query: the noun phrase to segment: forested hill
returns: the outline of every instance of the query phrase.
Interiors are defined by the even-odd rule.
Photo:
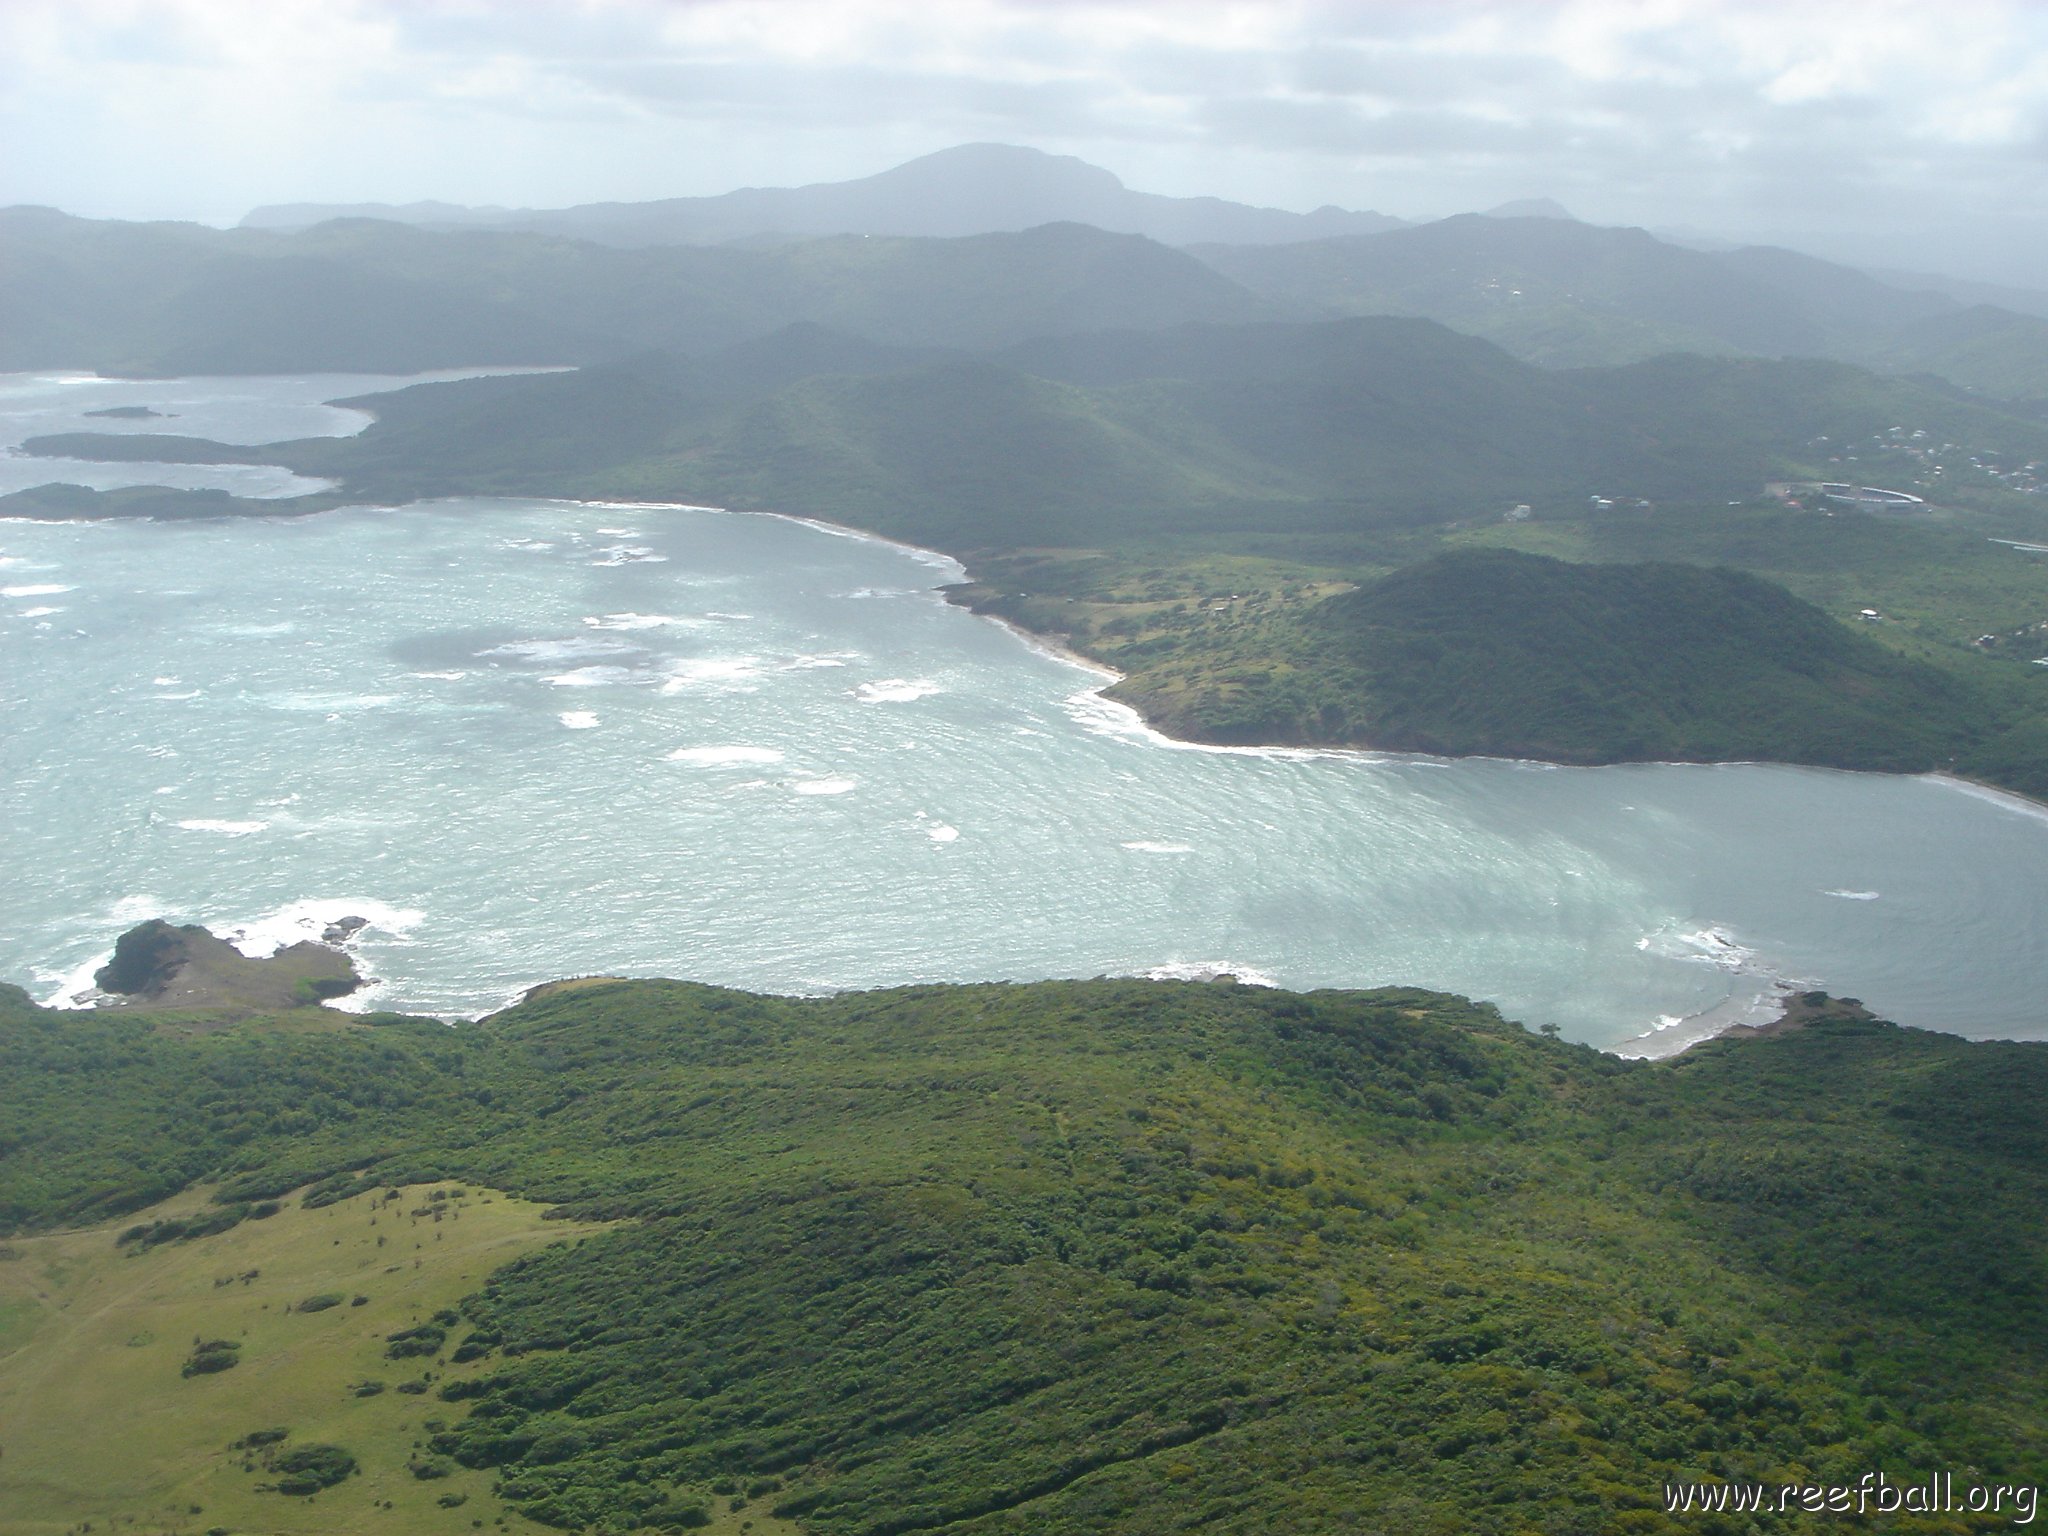
[[[931,987],[793,1001],[672,982],[567,983],[473,1027],[301,1013],[192,1033],[199,1019],[44,1012],[0,994],[0,1219],[12,1233],[0,1292],[31,1310],[113,1262],[125,1297],[183,1274],[222,1340],[209,1364],[179,1373],[189,1344],[113,1320],[104,1355],[78,1356],[76,1327],[0,1331],[0,1399],[13,1403],[0,1508],[39,1509],[34,1458],[93,1445],[92,1513],[191,1536],[244,1509],[241,1525],[340,1530],[374,1487],[415,1525],[514,1510],[564,1530],[686,1529],[740,1501],[769,1528],[817,1533],[1274,1531],[1614,1532],[1699,1530],[1660,1505],[1673,1478],[1850,1483],[1866,1468],[2048,1483],[2048,1288],[2043,1283],[2048,1047],[1970,1042],[1837,1015],[1781,1037],[1707,1045],[1670,1064],[1632,1063],[1533,1034],[1458,1000],[1412,991],[1296,994],[1224,984],[1117,982]],[[493,1209],[478,1194],[534,1198],[614,1226],[463,1282],[437,1268]],[[228,1439],[269,1424],[358,1474],[296,1513]],[[55,1361],[124,1392],[123,1420],[160,1426],[116,1441],[70,1414]],[[258,1310],[269,1268],[298,1264],[302,1291],[362,1292],[365,1308]],[[387,1341],[386,1292],[446,1282],[460,1300]],[[162,1222],[150,1206],[199,1179],[222,1180],[215,1202]],[[275,1411],[279,1381],[333,1382]],[[88,1240],[28,1235],[94,1220],[112,1223]],[[1808,1529],[1774,1514],[1751,1529]]]
[[[1901,421],[2012,457],[2048,456],[2048,426],[1928,387],[1833,363],[1668,357],[1617,369],[1547,372],[1429,321],[1379,318],[1304,324],[1197,325],[1036,340],[992,355],[878,344],[810,323],[697,357],[657,352],[575,372],[428,385],[365,401],[380,419],[361,436],[234,449],[148,435],[76,435],[32,441],[30,451],[163,459],[257,458],[344,480],[348,492],[379,497],[490,493],[639,497],[811,511],[953,550],[1217,533],[1242,549],[1279,534],[1332,543],[1363,528],[1492,517],[1519,501],[1549,512],[1582,507],[1592,495],[1695,501],[1753,495],[1765,479],[1826,467],[1827,446],[1883,432]]]
[[[1576,762],[1757,759],[1911,771],[1950,766],[1971,753],[1988,707],[1940,670],[1887,649],[1770,582],[1733,570],[1664,563],[1576,564],[1505,550],[1471,550],[1443,554],[1320,605],[1304,629],[1316,649],[1306,669],[1318,676],[1354,674],[1356,695],[1367,701],[1353,725],[1370,745],[1460,755],[1481,754]]]

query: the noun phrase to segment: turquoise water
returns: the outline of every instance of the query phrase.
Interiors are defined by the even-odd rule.
[[[792,520],[687,508],[469,499],[231,523],[0,524],[0,809],[13,877],[0,912],[0,971],[47,1000],[77,999],[121,926],[158,913],[238,933],[253,951],[353,913],[373,920],[356,945],[377,1006],[473,1016],[552,976],[596,972],[680,976],[790,993],[921,980],[1231,972],[1295,987],[1408,983],[1461,991],[1605,1047],[1661,1050],[1753,1009],[1780,984],[1819,983],[1915,1025],[2041,1039],[2048,984],[2048,815],[1946,782],[1755,766],[1562,769],[1513,762],[1195,749],[1163,741],[1097,693],[1103,679],[939,600],[951,561]],[[33,413],[37,432],[96,426],[285,436],[357,430],[364,419],[317,404],[373,385],[336,379],[126,383],[0,380],[0,423]],[[185,406],[178,422],[72,422],[78,410],[171,399]],[[192,467],[190,484],[234,484],[232,469]]]

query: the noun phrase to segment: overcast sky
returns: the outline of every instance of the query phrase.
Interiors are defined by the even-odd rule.
[[[1216,195],[1303,210],[1326,202],[1422,218],[1547,194],[1594,222],[1669,226],[2048,288],[2048,5],[2029,0],[1778,0],[1472,0],[1160,5],[954,0],[150,0],[0,0],[0,203],[49,203],[83,215],[231,221],[261,202],[423,199],[545,207],[846,179],[955,143],[996,140],[1082,156],[1144,191]]]

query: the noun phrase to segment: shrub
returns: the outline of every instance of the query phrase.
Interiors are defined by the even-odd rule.
[[[181,1368],[181,1375],[188,1378],[195,1375],[219,1373],[235,1367],[239,1362],[239,1342],[215,1339],[197,1344]]]
[[[437,1354],[446,1338],[446,1328],[440,1324],[430,1323],[392,1333],[387,1336],[386,1357],[394,1359],[430,1356]]]
[[[308,1495],[337,1484],[358,1470],[354,1456],[341,1447],[325,1444],[309,1444],[278,1454],[272,1463],[273,1469],[282,1475],[274,1486],[276,1492],[291,1495]]]

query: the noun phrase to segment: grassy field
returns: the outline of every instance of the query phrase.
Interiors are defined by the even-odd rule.
[[[103,1527],[165,1532],[386,1533],[427,1536],[475,1529],[539,1530],[492,1497],[490,1474],[442,1463],[449,1475],[422,1480],[409,1470],[430,1423],[450,1410],[432,1396],[400,1393],[399,1384],[430,1373],[435,1380],[475,1373],[483,1365],[385,1357],[385,1335],[416,1325],[480,1286],[491,1271],[520,1255],[597,1228],[542,1220],[544,1206],[471,1187],[440,1184],[365,1195],[312,1211],[289,1201],[277,1215],[195,1241],[146,1247],[116,1242],[129,1223],[13,1240],[0,1249],[0,1534],[38,1536]],[[267,1475],[230,1444],[272,1426],[291,1430],[283,1445],[336,1444],[354,1454],[361,1471],[330,1490],[302,1499],[259,1489]],[[239,1365],[216,1374],[181,1375],[181,1367],[200,1339],[239,1342]],[[202,1189],[140,1214],[142,1222],[209,1208]],[[320,1295],[344,1297],[340,1304],[306,1313],[297,1304]],[[386,1390],[357,1395],[372,1380]]]

